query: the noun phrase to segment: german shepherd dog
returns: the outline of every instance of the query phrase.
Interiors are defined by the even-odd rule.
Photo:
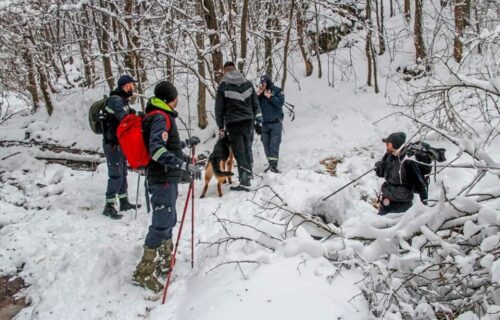
[[[208,185],[211,179],[214,174],[217,179],[217,189],[219,197],[222,197],[222,184],[226,182],[226,180],[229,184],[233,184],[231,178],[233,176],[232,169],[234,161],[234,155],[230,145],[229,139],[226,134],[224,137],[219,139],[215,145],[212,153],[211,153],[207,162],[205,173],[205,185],[202,193],[200,198],[204,198],[208,189]]]

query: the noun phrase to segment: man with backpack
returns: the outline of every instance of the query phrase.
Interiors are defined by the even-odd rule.
[[[137,208],[129,202],[127,191],[128,187],[127,180],[127,162],[120,148],[116,132],[119,124],[124,117],[130,113],[135,113],[135,110],[129,107],[129,98],[134,94],[136,80],[129,75],[123,75],[118,79],[117,88],[111,92],[104,109],[103,130],[103,149],[106,157],[108,170],[108,179],[106,193],[106,204],[102,214],[113,219],[119,219],[123,216],[118,213],[115,207],[116,198],[119,199],[120,206],[119,210],[124,211]]]
[[[260,125],[261,119],[261,114],[257,95],[251,82],[245,79],[243,75],[237,71],[234,62],[225,62],[223,71],[224,76],[217,90],[215,106],[216,122],[219,128],[219,134],[222,136],[227,133],[237,162],[240,186],[230,188],[233,190],[243,190],[247,191],[250,186],[250,180],[252,173],[252,163],[251,144],[254,122]]]
[[[381,190],[379,215],[384,215],[388,213],[399,213],[407,211],[412,206],[413,194],[415,192],[419,194],[422,203],[427,204],[428,193],[426,180],[417,163],[407,158],[407,154],[401,149],[406,140],[406,135],[402,132],[396,132],[381,140],[386,144],[386,153],[381,160],[375,164],[375,173],[386,180],[382,185]]]
[[[198,179],[201,179],[201,171],[194,165],[188,164],[182,151],[183,147],[190,147],[199,143],[199,138],[193,136],[185,141],[181,141],[175,120],[179,114],[175,111],[178,101],[178,94],[174,85],[167,81],[162,81],[155,86],[154,97],[149,99],[146,109],[146,115],[143,121],[143,131],[144,141],[151,156],[151,160],[147,166],[146,175],[148,191],[151,196],[151,204],[153,211],[151,224],[145,240],[143,257],[137,266],[133,276],[134,282],[155,292],[160,292],[163,286],[156,277],[168,273],[171,261],[171,255],[173,248],[172,231],[177,222],[176,207],[176,202],[178,194],[178,184],[185,175]]]
[[[276,173],[281,173],[278,169],[279,151],[283,129],[282,122],[284,115],[283,111],[284,97],[281,88],[275,86],[271,80],[267,75],[263,75],[260,80],[261,83],[256,91],[259,98],[259,103],[261,108],[263,121],[262,126],[256,125],[255,130],[257,134],[261,135],[261,138],[269,165],[265,172],[269,171]]]

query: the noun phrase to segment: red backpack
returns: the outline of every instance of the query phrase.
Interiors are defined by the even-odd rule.
[[[151,157],[143,137],[143,118],[135,114],[131,113],[124,117],[117,129],[117,135],[121,150],[125,156],[131,168],[136,169],[145,167],[149,164]],[[145,118],[158,114],[163,115],[166,121],[166,127],[168,133],[171,128],[170,117],[163,111],[159,110],[155,110],[147,114]]]

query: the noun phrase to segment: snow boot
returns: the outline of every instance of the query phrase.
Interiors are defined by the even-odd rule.
[[[250,174],[245,171],[243,172],[242,173],[240,179],[240,183],[239,185],[234,187],[230,187],[230,190],[237,191],[250,191],[249,187],[251,186],[250,181]]]
[[[154,274],[157,264],[155,261],[157,254],[157,249],[153,249],[146,246],[144,246],[144,253],[142,259],[137,266],[135,271],[133,275],[133,281],[134,283],[152,291],[156,293],[160,292],[163,288],[163,286],[157,279]]]
[[[133,209],[135,210],[136,209],[136,205],[129,202],[128,198],[122,198],[124,199],[120,199],[120,211],[125,211]],[[137,204],[137,209],[140,209],[141,207],[141,205],[139,204]]]
[[[170,239],[163,241],[160,246],[160,247],[157,248],[158,255],[157,259],[156,274],[159,276],[164,276],[168,275],[173,257],[172,255],[173,247],[173,243],[171,239]]]
[[[269,166],[267,168],[264,172],[266,172],[270,171],[274,173],[282,173],[277,169],[278,164],[277,160],[270,160],[269,162]]]
[[[118,213],[115,207],[114,203],[106,203],[105,207],[103,211],[103,215],[106,216],[107,216],[113,219],[121,219],[122,217],[122,215]]]

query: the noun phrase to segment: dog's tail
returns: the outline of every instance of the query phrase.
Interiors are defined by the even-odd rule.
[[[215,158],[211,158],[210,161],[212,165],[214,172],[217,177],[229,177],[233,176],[233,173],[231,172],[225,171],[221,171],[220,167],[220,163],[221,159]]]

